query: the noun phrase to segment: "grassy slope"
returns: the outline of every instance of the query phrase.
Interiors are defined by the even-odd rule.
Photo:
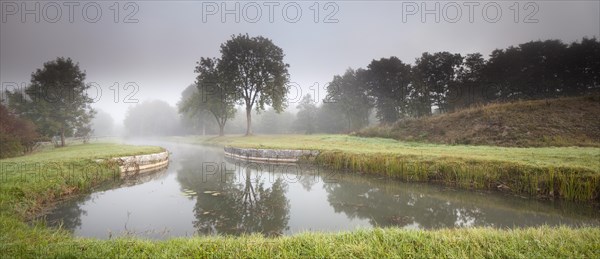
[[[191,143],[245,147],[285,149],[310,149],[323,151],[317,158],[318,163],[336,169],[346,169],[356,172],[382,174],[410,181],[434,182],[467,188],[494,189],[499,188],[513,193],[548,198],[561,198],[571,200],[593,201],[598,202],[600,198],[600,148],[590,147],[566,147],[516,148],[485,146],[447,145],[403,142],[390,139],[378,138],[366,138],[342,135],[271,135],[246,137],[237,136],[219,137],[179,137],[172,140]]]
[[[369,128],[357,133],[361,136],[394,138],[399,140],[418,141],[424,141],[434,143],[487,145],[508,146],[591,146],[600,147],[600,95],[593,96],[565,98],[507,103],[493,104],[465,109],[450,113],[417,119],[410,119],[399,122],[392,126],[384,126]]]
[[[75,170],[71,176],[75,180],[63,178],[59,170],[44,171],[44,178],[26,168],[21,172],[29,172],[18,177],[2,167],[5,175],[0,184],[0,199],[2,211],[0,215],[0,256],[5,257],[29,257],[106,258],[110,257],[135,258],[216,257],[260,257],[264,258],[279,257],[293,258],[304,257],[384,257],[393,256],[429,258],[434,257],[462,258],[467,257],[527,258],[568,257],[582,257],[595,258],[600,256],[600,228],[584,228],[578,229],[545,227],[513,230],[481,229],[468,229],[421,231],[390,229],[365,230],[335,234],[307,233],[294,236],[271,239],[257,236],[235,237],[207,237],[181,238],[164,241],[149,241],[140,239],[122,238],[114,240],[99,240],[83,238],[73,238],[67,231],[50,229],[42,225],[30,226],[23,222],[27,212],[32,210],[36,205],[66,195],[59,190],[70,190],[74,193],[84,192],[81,183],[89,187],[99,183],[91,178],[82,176],[82,172]],[[3,166],[13,162],[24,163],[51,163],[63,165],[67,163],[91,163],[90,159],[161,151],[155,147],[134,147],[111,144],[92,144],[51,150],[25,157],[0,160]],[[110,177],[109,173],[99,175],[100,180]],[[104,164],[103,168],[110,169],[111,165]]]

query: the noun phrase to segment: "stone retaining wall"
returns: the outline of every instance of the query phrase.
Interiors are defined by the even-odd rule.
[[[242,159],[258,161],[271,162],[297,162],[300,158],[309,159],[314,159],[320,152],[316,150],[297,150],[275,149],[262,149],[244,148],[240,148],[225,146],[224,151],[226,156]]]
[[[110,159],[111,161],[115,161],[118,163],[122,177],[140,174],[154,171],[163,168],[167,166],[169,161],[169,155],[168,151],[158,153],[118,157]]]

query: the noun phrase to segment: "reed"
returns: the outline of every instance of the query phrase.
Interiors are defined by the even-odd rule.
[[[600,175],[593,171],[583,168],[535,166],[509,162],[477,160],[466,160],[451,158],[437,158],[401,155],[379,154],[358,154],[339,151],[323,151],[315,160],[319,165],[336,170],[343,170],[360,173],[377,174],[400,179],[409,182],[431,182],[464,188],[485,189],[497,189],[515,194],[533,196],[541,198],[557,198],[576,201],[598,201],[600,194]]]

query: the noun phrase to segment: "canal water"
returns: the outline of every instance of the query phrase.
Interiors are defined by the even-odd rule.
[[[598,208],[579,203],[542,201],[495,192],[462,190],[429,184],[405,183],[390,178],[333,171],[306,164],[266,164],[234,160],[224,157],[222,148],[217,148],[167,142],[149,143],[162,146],[171,152],[169,168],[146,175],[112,182],[87,195],[63,202],[43,217],[50,226],[66,228],[81,237],[110,238],[126,235],[155,239],[201,235],[235,235],[258,233],[268,236],[289,235],[306,231],[331,232],[390,226],[411,229],[425,229],[479,227],[511,228],[546,225],[589,226],[600,226],[600,212]]]

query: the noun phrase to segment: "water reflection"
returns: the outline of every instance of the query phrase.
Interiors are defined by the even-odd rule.
[[[422,184],[406,184],[384,179],[374,179],[356,175],[343,175],[338,183],[329,183],[324,184],[328,194],[327,199],[336,212],[342,212],[351,218],[357,218],[368,219],[373,226],[394,226],[412,228],[423,228],[427,229],[482,226],[489,226],[506,228],[544,225],[598,225],[597,210],[583,206],[578,207],[574,204],[546,203],[521,198],[473,191],[455,190],[438,186],[429,186]]]
[[[193,210],[195,217],[194,226],[199,234],[217,234],[238,235],[246,233],[259,233],[269,236],[280,235],[288,229],[289,213],[290,204],[285,195],[287,190],[287,183],[280,177],[276,178],[272,183],[268,182],[259,171],[254,171],[249,167],[241,167],[237,164],[226,163],[223,159],[218,163],[190,159],[182,163],[183,167],[178,172],[177,178],[181,183],[182,187],[194,196],[196,202]]]
[[[390,226],[424,229],[480,226],[517,227],[548,225],[600,225],[598,208],[567,202],[542,202],[494,193],[459,190],[432,185],[403,183],[391,179],[329,171],[309,165],[248,163],[224,158],[221,149],[169,143],[157,143],[172,151],[169,169],[158,173],[111,183],[95,192],[64,203],[46,217],[50,225],[61,224],[78,236],[105,238],[128,234],[151,238],[165,238],[177,236],[204,235],[238,235],[250,233],[259,233],[267,236],[288,235],[304,231],[338,231],[377,226],[385,227]]]

